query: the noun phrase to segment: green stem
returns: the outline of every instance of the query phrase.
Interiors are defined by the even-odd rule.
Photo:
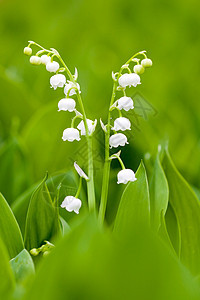
[[[77,192],[75,196],[75,198],[78,198],[81,190],[82,184],[82,177],[80,177],[79,182],[79,186]]]

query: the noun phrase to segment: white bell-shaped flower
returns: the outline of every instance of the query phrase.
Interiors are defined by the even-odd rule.
[[[121,76],[119,79],[119,84],[120,86],[125,88],[127,86],[131,87],[132,86],[136,87],[139,84],[141,84],[140,80],[140,76],[138,74],[132,73],[128,74],[130,73],[126,73],[122,75]]]
[[[141,61],[141,65],[146,68],[153,66],[151,65],[153,64],[151,59],[146,58]]]
[[[124,117],[121,117],[117,118],[114,122],[114,127],[112,127],[112,130],[117,131],[121,130],[123,131],[127,130],[131,130],[130,125],[131,127],[131,123],[129,119]]]
[[[41,58],[41,62],[44,66],[45,65],[51,61],[51,57],[47,55],[42,55]]]
[[[97,122],[96,118],[95,121],[93,121],[89,119],[87,119],[87,122],[89,134],[90,135],[94,132]],[[78,124],[77,128],[81,131],[81,135],[86,135],[85,124],[84,126],[84,122],[83,120]]]
[[[67,96],[69,90],[70,90],[69,95],[70,96],[75,95],[76,93],[76,89],[73,89],[73,87],[77,88],[80,93],[80,85],[77,83],[75,84],[71,82],[70,82],[66,84],[64,90],[65,95]]]
[[[120,184],[120,183],[127,184],[129,182],[133,182],[137,180],[136,176],[135,178],[135,173],[130,169],[124,169],[120,171],[119,171],[117,176],[118,180],[117,183]]]
[[[61,207],[66,209],[68,212],[72,212],[73,211],[77,214],[79,214],[79,210],[81,207],[82,203],[80,199],[76,198],[73,196],[68,196],[66,197],[65,197],[61,205],[60,205]]]
[[[57,88],[57,87],[61,87],[61,88],[65,85],[66,81],[66,79],[65,75],[61,74],[55,74],[57,75],[53,75],[50,79],[50,83],[52,87],[55,91]]]
[[[82,177],[86,180],[88,180],[89,179],[87,175],[85,173],[75,161],[74,163],[74,167],[77,172],[78,173],[80,177]]]
[[[119,146],[125,146],[125,144],[129,144],[127,140],[127,138],[124,134],[120,133],[116,133],[118,134],[115,134],[111,136],[110,137],[109,142],[111,149],[112,147],[117,148]]]
[[[63,131],[63,135],[62,137],[63,141],[68,141],[73,142],[75,140],[80,141],[80,137],[79,132],[77,129],[73,128],[68,128]]]
[[[51,62],[51,61],[47,63],[46,66],[46,70],[50,72],[56,72],[59,68],[60,67],[58,62],[55,61]]]
[[[41,58],[38,56],[34,56],[34,55],[30,57],[30,63],[34,65],[40,65],[41,63]]]
[[[65,98],[61,99],[58,103],[58,111],[67,111],[71,112],[74,111],[76,104],[75,100],[70,98]]]
[[[131,97],[124,96],[122,97],[121,98],[117,100],[118,106],[117,106],[120,110],[124,109],[125,111],[129,111],[129,110],[134,108],[133,99],[132,101]]]
[[[28,55],[29,57],[32,53],[32,48],[28,47],[25,47],[24,50],[24,54]]]

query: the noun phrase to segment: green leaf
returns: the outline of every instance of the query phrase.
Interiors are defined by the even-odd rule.
[[[148,228],[144,230],[139,227],[129,228],[130,237],[123,236],[123,239],[119,239],[113,238],[112,234],[108,228],[104,230],[98,226],[98,222],[92,214],[83,220],[78,220],[79,224],[73,227],[70,233],[63,237],[52,251],[43,261],[38,270],[37,276],[24,298],[28,300],[43,299],[53,300],[58,299],[82,299],[92,300],[113,299],[117,300],[126,299],[138,299],[142,300],[146,299],[161,300],[199,300],[199,293],[198,286],[194,281],[191,275],[186,268],[182,266],[161,242],[159,238]]]
[[[137,181],[129,183],[125,189],[122,195],[117,214],[114,226],[114,232],[125,232],[129,228],[134,227],[139,225],[137,224],[149,225],[150,219],[150,205],[149,194],[148,183],[145,168],[142,161],[136,173]]]
[[[9,264],[9,258],[4,244],[0,238],[0,299],[4,300],[7,294],[11,293],[13,290],[15,285],[14,278],[11,268]]]
[[[179,224],[173,208],[172,207],[171,203],[169,203],[166,214],[165,215],[165,222],[167,230],[168,233],[172,244],[174,249],[176,252],[178,257],[180,257],[181,241],[180,225]]]
[[[58,208],[54,205],[52,200],[48,189],[46,184],[47,174],[44,179],[38,187],[33,194],[30,202],[28,211],[27,215],[25,233],[25,245],[28,250],[35,248],[39,248],[44,241],[45,240],[51,241],[56,235],[60,233],[60,225],[58,215]]]
[[[163,161],[163,165],[168,182],[169,186],[169,200],[172,207],[177,218],[177,220],[180,226],[181,245],[180,256],[182,261],[191,271],[195,275],[200,273],[200,230],[199,232],[200,224],[200,203],[196,195],[190,186],[180,174],[177,170],[171,159],[167,150],[166,149]]]
[[[12,258],[16,256],[24,247],[21,233],[17,222],[12,211],[9,206],[2,194],[0,192],[0,236],[6,247],[10,258]]]
[[[161,224],[161,211],[164,216],[167,210],[169,193],[168,185],[165,174],[161,165],[160,160],[159,154],[158,152],[155,162],[154,168],[152,172],[153,173],[152,178],[150,184],[150,209],[151,215],[150,213],[152,226],[157,232]]]
[[[15,278],[18,283],[21,283],[25,281],[31,276],[35,273],[35,270],[33,261],[29,253],[26,249],[23,249],[17,256],[10,261],[10,262]]]
[[[169,247],[175,255],[175,253],[174,248],[170,239],[167,229],[165,219],[164,213],[162,210],[160,220],[159,233],[159,234],[161,237]]]

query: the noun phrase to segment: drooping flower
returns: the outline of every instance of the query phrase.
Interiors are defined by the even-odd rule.
[[[131,127],[131,123],[130,120],[124,117],[121,117],[117,118],[114,122],[114,127],[112,127],[112,130],[118,131],[120,130],[124,131],[127,130],[131,130],[130,125]]]
[[[55,61],[51,62],[51,61],[47,63],[46,66],[46,70],[50,72],[56,72],[59,68],[60,67],[58,62]]]
[[[40,65],[41,63],[41,58],[37,56],[31,56],[30,59],[30,63],[34,65]]]
[[[52,87],[55,91],[57,88],[57,87],[61,87],[61,88],[65,85],[66,81],[66,79],[65,75],[61,74],[55,74],[57,75],[53,75],[50,79],[50,83]]]
[[[89,179],[87,175],[85,173],[75,161],[74,163],[74,167],[77,172],[78,173],[80,177],[82,177],[86,180],[88,180]]]
[[[42,55],[41,58],[41,62],[44,66],[45,65],[51,61],[51,57],[47,55]]]
[[[111,149],[112,147],[117,148],[119,146],[125,146],[125,144],[129,144],[127,140],[127,138],[124,134],[120,133],[117,133],[111,136],[110,137],[109,142]]]
[[[151,67],[152,65],[153,64],[151,59],[146,59],[148,58],[144,59],[141,61],[142,66],[145,68]]]
[[[64,98],[60,100],[58,104],[58,111],[67,111],[71,112],[74,111],[76,104],[75,100],[70,98]]]
[[[133,182],[137,180],[136,176],[135,178],[135,173],[130,169],[124,169],[120,171],[119,171],[117,176],[118,180],[117,183],[120,184],[120,183],[127,184],[129,182]]]
[[[68,141],[73,142],[75,140],[80,141],[80,137],[79,132],[77,129],[73,128],[68,128],[63,131],[63,135],[62,137],[63,141]]]
[[[143,74],[145,70],[145,67],[144,69],[143,65],[138,64],[136,65],[135,65],[133,69],[134,73],[138,74],[139,75]]]
[[[130,73],[126,73],[122,75],[121,76],[119,79],[119,84],[121,87],[125,87],[127,86],[131,87],[132,86],[136,87],[139,84],[141,84],[140,80],[140,76],[137,74],[133,73],[129,74]]]
[[[97,122],[96,118],[95,121],[93,121],[89,119],[87,119],[87,122],[89,134],[90,135],[94,132]],[[86,135],[85,124],[84,126],[84,122],[83,120],[78,124],[77,128],[81,131],[81,135]]]
[[[28,55],[29,57],[32,53],[32,48],[28,47],[25,47],[24,50],[24,54]]]
[[[65,85],[64,92],[67,97],[67,95],[69,90],[70,90],[69,95],[70,96],[75,95],[76,93],[76,89],[73,89],[73,87],[77,88],[80,94],[80,85],[78,83],[74,84],[73,82],[69,82]]]
[[[130,97],[124,96],[122,97],[121,98],[117,100],[118,106],[117,106],[120,110],[124,109],[125,111],[129,111],[129,110],[134,108],[133,100]]]
[[[68,212],[72,212],[73,211],[77,214],[79,214],[79,210],[81,207],[82,203],[80,199],[76,198],[73,196],[68,196],[66,197],[65,197],[61,205],[60,205],[61,207],[66,209]]]

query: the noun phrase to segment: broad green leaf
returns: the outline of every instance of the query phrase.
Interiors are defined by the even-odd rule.
[[[160,223],[159,230],[159,234],[161,237],[169,247],[175,255],[175,251],[169,236],[166,225],[164,213],[165,212],[161,211]]]
[[[172,207],[171,203],[169,203],[168,206],[165,216],[165,222],[167,230],[169,236],[174,249],[179,257],[180,257],[181,241],[180,225],[179,224],[173,208]]]
[[[25,300],[46,299],[50,300],[61,299],[101,300],[113,299],[117,300],[126,299],[180,300],[198,300],[200,294],[198,288],[189,272],[176,259],[161,242],[159,238],[149,229],[144,230],[138,227],[130,228],[128,240],[125,235],[122,240],[113,238],[112,234],[108,229],[102,230],[98,225],[97,221],[92,215],[79,222],[78,226],[72,228],[71,232],[60,240],[50,254],[45,258],[40,266],[35,280],[24,298]]]
[[[38,187],[33,194],[30,202],[28,211],[27,215],[25,233],[25,245],[28,250],[35,248],[39,248],[45,239],[49,241],[53,238],[60,233],[60,226],[57,209],[58,209],[54,204],[52,200],[48,189],[46,184],[47,174],[43,181]]]
[[[12,211],[9,206],[2,194],[0,192],[0,237],[5,245],[7,249],[10,258],[12,258],[16,256],[24,247],[21,233],[17,222]]]
[[[166,176],[168,181],[169,187],[169,200],[172,207],[177,218],[178,223],[180,226],[181,246],[180,255],[182,262],[190,269],[192,273],[196,275],[200,273],[200,230],[199,232],[200,224],[200,203],[196,195],[190,186],[180,174],[177,170],[172,161],[166,149],[163,161],[163,165]]]
[[[14,277],[11,268],[9,264],[9,259],[8,254],[4,245],[1,239],[0,240],[0,299],[5,300],[3,299],[7,299],[7,295],[13,291],[15,284]]]
[[[61,217],[60,218],[61,226],[63,235],[64,235],[70,232],[71,229],[67,222]]]
[[[61,172],[54,174],[48,178],[46,182],[51,198],[55,198],[57,193],[57,189],[59,185],[61,185],[58,202],[61,203],[67,195],[75,195],[77,190],[78,184],[78,178],[75,173],[76,172],[70,171],[65,172]],[[11,207],[21,229],[23,236],[25,229],[26,217],[31,196],[35,189],[37,188],[38,184],[35,184],[31,187],[21,195],[12,203]],[[68,222],[68,220],[74,217],[75,215],[68,213],[65,209],[60,209],[60,213],[64,219]],[[80,195],[80,199],[82,200],[83,204],[81,211],[82,212],[87,205],[86,202],[86,196],[82,188]]]
[[[151,224],[153,228],[154,228],[157,232],[161,224],[161,214],[165,215],[167,209],[169,192],[167,180],[160,162],[159,154],[158,152],[155,162],[154,168],[152,172],[153,173],[150,184],[150,208]]]
[[[148,183],[145,168],[142,161],[136,173],[137,181],[129,183],[125,189],[122,195],[117,214],[114,226],[114,232],[124,232],[133,227],[139,224],[144,224],[142,225],[149,224],[150,220],[150,205],[149,194]]]
[[[22,283],[35,273],[35,270],[33,261],[29,253],[26,249],[23,249],[17,256],[10,261],[10,262],[15,278],[18,283]]]

